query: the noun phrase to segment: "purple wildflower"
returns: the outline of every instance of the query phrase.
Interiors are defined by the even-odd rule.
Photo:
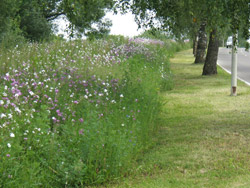
[[[79,132],[79,134],[83,135],[84,133],[83,134],[84,130],[82,129],[80,129]]]

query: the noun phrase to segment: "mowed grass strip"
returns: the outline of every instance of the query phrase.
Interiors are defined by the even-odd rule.
[[[144,154],[139,166],[137,175],[125,178],[117,184],[105,186],[110,187],[121,187],[146,188],[159,187],[166,188],[171,187],[186,188],[191,187],[232,188],[237,187],[246,188],[250,187],[250,88],[243,83],[238,82],[238,96],[234,97],[230,96],[230,76],[218,67],[218,75],[212,76],[201,76],[203,65],[197,65],[193,64],[194,60],[191,50],[178,52],[171,61],[171,69],[174,75],[175,86],[173,90],[162,93],[163,98],[166,103],[161,115],[161,121],[162,127],[156,138],[157,145],[148,153]]]

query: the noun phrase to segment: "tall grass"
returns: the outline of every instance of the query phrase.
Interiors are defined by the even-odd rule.
[[[159,89],[169,89],[171,85],[171,76],[168,63],[168,59],[180,45],[167,43],[157,44],[139,42],[135,40],[128,40],[121,37],[114,37],[106,40],[91,41],[73,41],[69,42],[61,41],[39,44],[34,43],[8,50],[0,50],[1,75],[0,96],[0,158],[1,162],[0,173],[0,184],[4,187],[33,187],[37,186],[52,187],[79,187],[92,184],[99,184],[114,178],[120,177],[131,172],[138,155],[152,143],[152,138],[157,128],[157,117],[161,107],[161,102],[158,96]]]

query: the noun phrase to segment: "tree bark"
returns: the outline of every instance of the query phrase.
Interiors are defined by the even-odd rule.
[[[198,32],[194,34],[193,39],[193,53],[194,57],[196,57],[197,49],[198,41],[197,37],[198,39]]]
[[[204,68],[203,66],[203,71],[202,75],[212,75],[217,74],[217,60],[219,48],[219,39],[217,35],[217,30],[215,29],[213,29],[210,34],[208,49],[207,54],[205,61]]]
[[[206,28],[206,23],[202,23],[199,30],[198,42],[195,61],[194,63],[196,64],[199,63],[203,63],[205,62],[205,58],[207,43]]]

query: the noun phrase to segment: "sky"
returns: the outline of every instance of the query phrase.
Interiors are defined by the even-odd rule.
[[[144,31],[142,29],[138,30],[138,27],[134,20],[134,15],[133,17],[132,13],[128,13],[124,15],[119,14],[115,15],[114,15],[111,13],[107,13],[106,18],[108,18],[112,20],[113,26],[112,25],[110,34],[118,35],[122,35],[126,36],[131,37],[138,35]]]
[[[138,35],[144,31],[141,29],[138,30],[138,27],[134,20],[134,15],[133,17],[132,13],[128,13],[124,15],[119,14],[115,15],[109,12],[105,17],[106,18],[110,18],[108,19],[112,20],[113,25],[112,25],[110,34],[117,35],[122,35],[128,37],[132,37]],[[68,35],[63,31],[65,30],[68,23],[62,18],[55,20],[56,25],[57,23],[58,25],[58,30],[57,34],[64,34],[64,36]]]

